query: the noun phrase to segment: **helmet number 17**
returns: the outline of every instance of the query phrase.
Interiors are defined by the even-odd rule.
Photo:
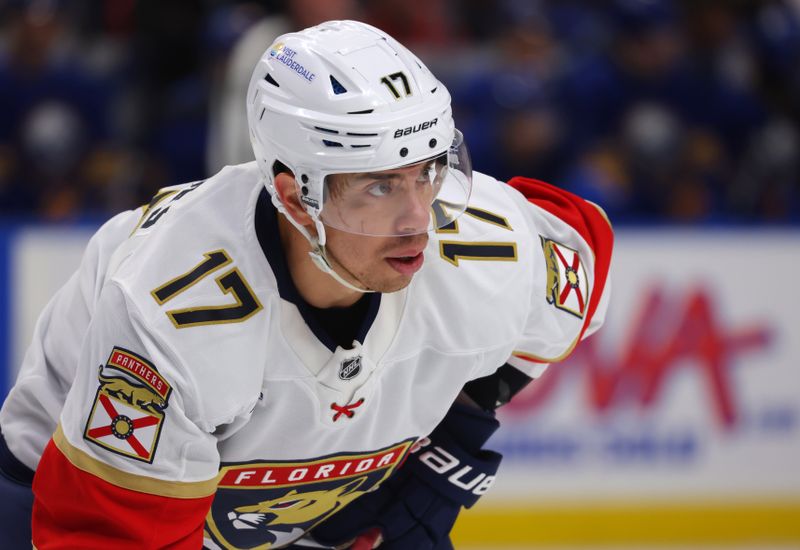
[[[383,77],[381,78],[380,82],[386,86],[392,94],[397,101],[403,97],[411,96],[412,92],[407,77],[403,72],[399,71]],[[404,93],[402,96],[394,83],[398,81],[402,82]]]

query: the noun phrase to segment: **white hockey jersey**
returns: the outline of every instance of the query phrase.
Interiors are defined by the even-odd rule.
[[[92,239],[80,269],[43,312],[19,377],[0,414],[0,423],[11,452],[36,472],[35,490],[48,505],[63,499],[72,483],[81,485],[88,501],[59,504],[58,519],[84,526],[111,514],[130,516],[132,507],[151,506],[118,526],[118,534],[177,548],[202,528],[209,548],[275,548],[289,543],[386,478],[401,464],[414,441],[435,429],[467,381],[489,375],[507,362],[536,378],[549,362],[559,360],[602,323],[608,294],[606,281],[612,233],[598,208],[540,182],[521,180],[513,187],[476,172],[470,208],[458,221],[435,232],[425,251],[425,264],[406,289],[395,293],[369,295],[369,310],[351,348],[336,347],[311,315],[290,280],[278,237],[276,216],[254,163],[226,168],[210,179],[164,190],[147,207],[113,217]],[[45,548],[47,538],[61,536],[58,526],[35,527],[33,543]]]

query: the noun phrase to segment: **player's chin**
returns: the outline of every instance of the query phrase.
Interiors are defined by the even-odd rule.
[[[382,277],[380,281],[375,281],[371,287],[374,290],[383,293],[390,293],[400,291],[408,286],[413,278],[413,274],[402,274],[395,272],[391,268],[387,270],[387,276]]]
[[[410,283],[410,279],[401,283],[396,283],[384,285],[382,289],[377,291],[384,294],[388,294],[398,292],[406,288]]]

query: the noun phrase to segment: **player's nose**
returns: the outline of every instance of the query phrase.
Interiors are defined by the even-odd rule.
[[[418,189],[413,191],[403,194],[403,202],[399,209],[399,213],[396,225],[396,233],[400,235],[406,235],[424,233],[429,229],[431,212],[430,206],[431,200],[431,191],[427,189]]]

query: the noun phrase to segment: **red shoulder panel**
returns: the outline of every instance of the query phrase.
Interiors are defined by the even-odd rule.
[[[204,520],[214,496],[184,499],[158,496],[121,488],[77,468],[65,457],[51,439],[44,452],[34,478],[33,489],[35,497],[32,522],[33,543],[38,550],[68,549],[105,550],[111,548],[118,550],[153,548],[168,548],[178,550],[196,550],[202,547]]]
[[[539,180],[520,177],[514,177],[507,183],[521,193],[532,203],[557,217],[576,230],[592,249],[595,256],[594,281],[594,289],[588,305],[580,337],[581,339],[596,310],[606,285],[613,247],[613,232],[608,220],[599,208],[576,195]]]

